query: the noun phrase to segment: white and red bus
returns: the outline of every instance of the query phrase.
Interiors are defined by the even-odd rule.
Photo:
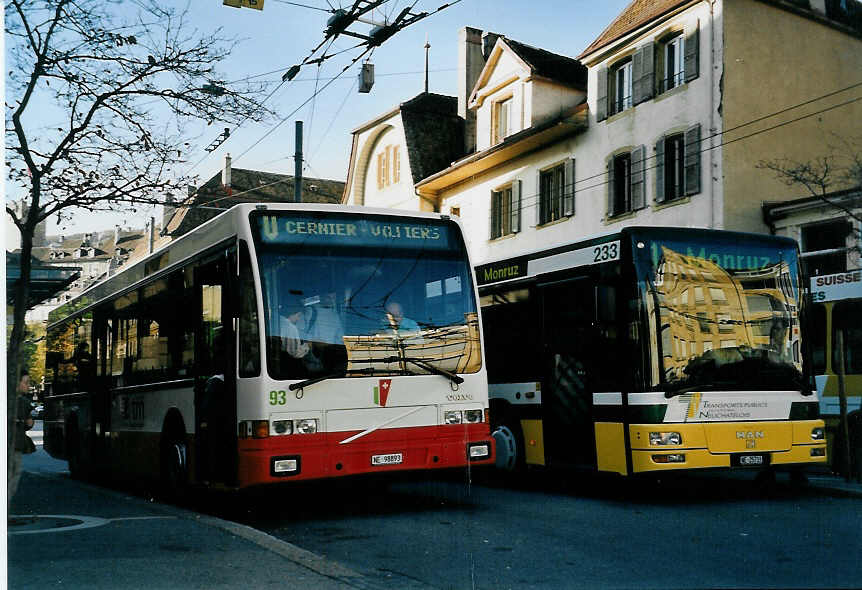
[[[447,216],[308,204],[245,204],[236,206],[92,288],[54,312],[49,322],[46,366],[51,387],[46,406],[45,448],[52,456],[68,460],[73,477],[103,472],[112,477],[160,478],[171,491],[195,484],[241,488],[270,483],[371,473],[461,467],[494,462],[488,419],[487,379],[483,361],[475,282],[459,223]]]

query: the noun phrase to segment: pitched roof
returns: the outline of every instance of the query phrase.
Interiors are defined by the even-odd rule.
[[[633,0],[616,18],[578,57],[579,59],[602,47],[607,45],[679,6],[685,4],[691,0]]]
[[[186,206],[177,206],[177,212],[166,225],[164,231],[172,237],[178,237],[235,205],[240,203],[257,202],[289,202],[293,200],[295,176],[236,168],[231,168],[231,187],[227,189],[221,184],[221,172],[216,174],[196,191],[190,201],[186,201]],[[326,179],[302,177],[301,203],[338,203],[344,186],[344,182]]]
[[[587,84],[587,68],[581,64],[578,60],[518,42],[506,37],[502,37],[507,45],[531,68],[532,73],[579,89],[586,90]]]

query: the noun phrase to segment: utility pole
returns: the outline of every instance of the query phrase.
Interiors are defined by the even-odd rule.
[[[294,189],[294,202],[298,203],[302,201],[302,162],[303,158],[302,149],[303,125],[303,121],[296,121],[295,124],[296,133],[295,144],[295,166]]]

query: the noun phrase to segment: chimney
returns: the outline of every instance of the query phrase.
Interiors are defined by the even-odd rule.
[[[489,31],[482,34],[482,52],[484,61],[487,61],[494,46],[501,35]]]
[[[225,157],[224,167],[222,173],[222,185],[229,188],[231,185],[231,158],[229,152]]]
[[[482,31],[471,27],[465,27],[459,31],[458,82],[458,115],[465,120],[464,131],[464,147],[467,154],[474,152],[476,148],[476,119],[475,112],[468,109],[467,106],[471,93],[485,62],[483,55],[482,40]]]

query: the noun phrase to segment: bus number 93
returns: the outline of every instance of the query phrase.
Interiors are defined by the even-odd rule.
[[[280,390],[276,391],[274,390],[269,392],[269,401],[270,405],[286,405],[286,390]]]

